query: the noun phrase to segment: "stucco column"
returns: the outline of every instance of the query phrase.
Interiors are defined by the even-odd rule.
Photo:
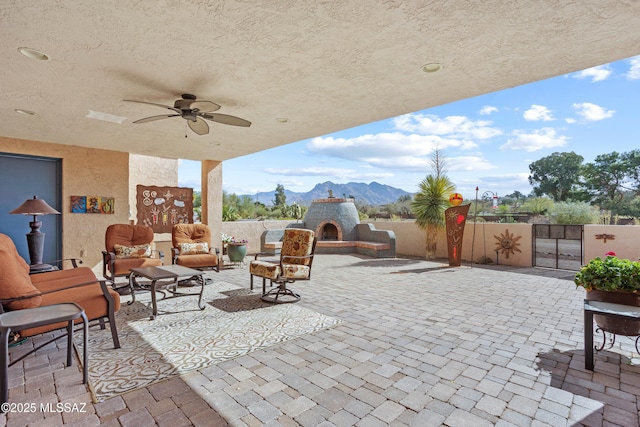
[[[222,161],[205,160],[201,162],[201,176],[202,190],[201,194],[202,204],[202,216],[201,221],[210,227],[212,234],[212,245],[222,250],[221,244],[222,222],[222,205],[223,201],[222,180]]]

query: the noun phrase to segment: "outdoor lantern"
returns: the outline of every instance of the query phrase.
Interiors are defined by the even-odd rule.
[[[33,199],[28,199],[18,207],[10,212],[10,214],[20,214],[33,216],[33,220],[29,224],[31,228],[31,232],[26,234],[30,259],[30,268],[31,272],[38,271],[43,271],[52,269],[52,265],[44,264],[42,260],[44,247],[45,234],[39,230],[43,222],[37,220],[37,216],[52,214],[61,214],[50,206],[45,201],[34,196]]]

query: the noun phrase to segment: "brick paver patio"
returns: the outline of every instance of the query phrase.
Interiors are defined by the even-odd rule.
[[[577,289],[569,276],[557,278],[480,267],[440,268],[442,264],[410,259],[377,259],[348,255],[319,255],[314,262],[312,280],[291,286],[302,295],[301,305],[343,320],[341,325],[151,386],[94,405],[80,375],[78,364],[64,369],[64,340],[10,368],[10,401],[23,403],[62,402],[86,406],[83,412],[32,412],[0,414],[0,422],[10,426],[227,426],[441,426],[639,426],[640,367],[631,340],[625,339],[615,349],[598,353],[594,372],[584,370],[582,309],[583,289]],[[213,279],[249,286],[247,265],[208,274]]]

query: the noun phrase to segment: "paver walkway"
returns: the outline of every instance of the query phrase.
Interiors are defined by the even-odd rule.
[[[623,341],[621,348],[596,354],[595,372],[584,371],[582,309],[583,289],[577,289],[571,280],[562,279],[480,267],[440,268],[440,264],[420,260],[400,259],[381,260],[349,255],[319,255],[314,262],[312,280],[291,286],[302,295],[301,305],[343,320],[341,325],[105,401],[93,405],[76,366],[64,369],[64,347],[29,357],[10,370],[11,402],[60,401],[70,403],[88,403],[85,412],[44,413],[40,412],[0,415],[0,421],[10,426],[204,426],[451,426],[639,426],[640,368],[630,340]],[[247,265],[208,274],[213,279],[249,286]]]

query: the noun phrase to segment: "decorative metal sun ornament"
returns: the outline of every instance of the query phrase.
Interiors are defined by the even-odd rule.
[[[523,252],[517,247],[521,244],[517,242],[523,236],[516,236],[515,238],[513,233],[509,233],[509,229],[506,229],[505,232],[500,235],[500,237],[493,235],[498,241],[496,244],[496,250],[502,253],[507,258],[509,258],[510,254],[515,254],[515,252]]]

